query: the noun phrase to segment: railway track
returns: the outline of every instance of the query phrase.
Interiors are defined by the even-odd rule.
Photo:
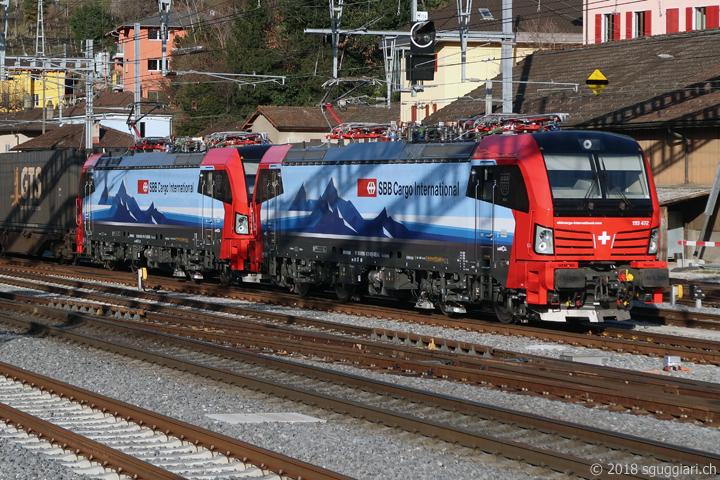
[[[531,327],[527,325],[503,325],[498,323],[493,314],[468,318],[449,318],[442,315],[416,310],[412,306],[393,303],[383,306],[383,302],[339,303],[332,294],[329,300],[319,297],[301,297],[296,294],[283,292],[277,289],[244,288],[240,285],[229,288],[210,283],[198,284],[171,277],[154,277],[154,281],[149,282],[148,289],[192,295],[205,295],[213,297],[225,297],[255,302],[296,307],[361,316],[369,316],[425,324],[445,325],[449,327],[483,332],[521,335]],[[96,268],[49,264],[45,262],[14,258],[0,258],[0,273],[4,271],[9,275],[25,274],[40,278],[47,275],[55,277],[65,276],[69,281],[80,276],[90,281],[105,283],[109,282],[130,287],[138,286],[135,274],[119,271],[100,271]],[[720,330],[720,319],[717,314],[689,309],[684,310],[638,306],[633,307],[633,319],[640,321],[663,325],[669,325],[710,330]],[[618,338],[628,338],[622,328],[614,328],[600,323],[587,328]],[[698,283],[707,292],[715,292],[720,305],[720,289],[716,284],[692,282],[685,283]],[[551,330],[555,325],[541,324],[540,330]],[[564,333],[575,326],[564,324],[560,326]],[[686,298],[682,303],[691,308],[695,303]],[[666,292],[666,301],[669,302],[669,292]]]
[[[101,477],[113,472],[121,478],[167,480],[177,480],[194,477],[230,478],[234,479],[259,477],[280,480],[311,478],[333,480],[342,480],[350,478],[246,443],[57,381],[4,363],[0,363],[0,418],[6,425],[5,436],[73,465],[76,471],[92,477]]]
[[[497,452],[510,458],[522,458],[532,465],[545,465],[554,470],[574,472],[585,477],[593,462],[607,462],[621,455],[640,456],[656,461],[662,459],[670,464],[675,462],[716,465],[720,457],[647,441],[640,439],[515,412],[500,412],[493,408],[425,392],[355,378],[223,346],[151,332],[147,329],[126,325],[114,325],[106,320],[92,319],[83,314],[60,309],[24,305],[25,310],[56,318],[65,325],[82,322],[102,322],[105,328],[123,329],[117,336],[126,338],[132,331],[146,339],[152,338],[156,349],[159,341],[172,344],[171,352],[179,347],[188,352],[179,359],[176,354],[149,353],[106,342],[100,347],[97,340],[50,327],[41,327],[46,331],[58,336],[160,364],[171,365],[184,370],[284,396],[347,414],[351,412],[356,416],[488,452]],[[233,362],[243,361],[243,371],[247,373],[247,364],[260,365],[260,371],[242,375],[232,374]],[[417,419],[419,401],[428,411],[427,418]],[[601,452],[585,453],[589,444],[602,444]],[[263,380],[270,365],[279,377]],[[512,434],[489,436],[487,430],[506,432],[510,425]],[[320,388],[317,377],[324,377],[329,386]],[[374,397],[378,405],[367,405],[366,395]],[[296,384],[288,386],[288,375],[296,377]],[[534,430],[544,433],[530,445],[530,439],[537,436]],[[492,427],[487,424],[487,418],[499,423]],[[447,420],[448,410],[457,418]],[[338,391],[353,385],[344,395]],[[523,425],[521,430],[515,430],[517,424]],[[403,408],[412,414],[401,414]],[[563,445],[559,449],[550,445]],[[364,401],[351,400],[360,397]],[[25,322],[23,328],[29,328]]]
[[[211,297],[220,293],[234,299],[284,305],[340,313],[387,318],[411,323],[440,325],[466,331],[518,336],[573,346],[581,346],[602,351],[611,351],[659,357],[676,356],[687,362],[720,365],[720,343],[707,340],[654,333],[645,333],[617,327],[585,327],[582,332],[559,330],[551,326],[505,325],[492,321],[473,319],[449,319],[441,315],[432,315],[369,305],[341,304],[320,299],[306,299],[291,295],[283,296],[276,293],[254,292],[235,294],[213,288],[203,287],[197,291],[194,286],[189,286],[194,295],[204,294]],[[245,309],[152,291],[143,291],[116,286],[93,284],[91,288],[95,293],[87,290],[87,283],[73,279],[61,278],[23,271],[22,275],[28,279],[6,278],[2,281],[22,288],[37,289],[61,295],[76,296],[89,300],[102,299],[107,294],[113,294],[126,300],[115,300],[116,304],[131,308],[145,309],[143,301],[160,302],[193,307],[198,309],[251,316],[258,315],[257,310]],[[450,349],[470,352],[474,349],[471,345],[464,346],[461,342],[440,341],[434,344]],[[309,326],[314,325],[311,319],[297,319],[298,323]],[[416,345],[419,340],[410,338]],[[315,321],[316,326],[324,323]],[[281,316],[280,322],[287,321]]]
[[[350,326],[313,321],[313,325],[322,325],[325,330],[342,331],[342,335],[296,329],[304,321],[296,316],[245,310],[224,310],[232,318],[171,307],[159,307],[134,301],[136,309],[96,305],[81,302],[53,300],[50,305],[60,309],[83,312],[103,318],[111,317],[114,323],[240,348],[250,348],[259,351],[282,352],[351,363],[359,367],[433,378],[439,378],[499,388],[514,392],[575,401],[590,406],[598,405],[655,415],[659,417],[699,421],[710,426],[720,422],[720,387],[712,384],[590,365],[494,349],[481,345],[459,344],[439,338],[413,336],[401,332]],[[26,304],[35,301],[32,297],[12,296]],[[268,321],[278,324],[296,324],[291,328],[266,325]],[[235,315],[252,316],[247,320],[238,319]]]

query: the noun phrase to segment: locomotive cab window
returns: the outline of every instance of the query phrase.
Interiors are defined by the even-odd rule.
[[[607,173],[607,194],[609,198],[623,197],[641,199],[650,198],[650,193],[643,160],[639,155],[601,155],[599,158],[601,165]]]
[[[257,177],[257,187],[255,191],[255,203],[260,204],[277,196],[283,194],[283,187],[281,171],[278,169],[263,169],[258,172]]]
[[[618,214],[628,211],[638,214],[648,213],[651,206],[651,199],[648,178],[643,157],[638,154],[604,153],[551,154],[545,153],[544,157],[556,215],[571,214],[601,215],[611,211]]]
[[[469,181],[466,196],[515,210],[525,212],[529,212],[529,200],[524,178],[518,165],[502,165],[500,166],[479,166],[473,167]]]
[[[198,185],[198,193],[211,198],[216,199],[228,204],[232,203],[232,191],[227,172],[223,171],[204,171],[200,173]]]
[[[550,187],[554,198],[573,198],[577,199],[596,198],[601,198],[597,174],[590,157],[586,155],[555,155],[545,154],[545,160]]]

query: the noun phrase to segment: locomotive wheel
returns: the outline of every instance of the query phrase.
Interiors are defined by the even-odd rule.
[[[117,263],[113,260],[109,260],[105,262],[105,268],[108,270],[113,271],[116,269],[117,265]]]
[[[308,296],[309,293],[311,289],[311,284],[309,283],[295,283],[293,291],[299,295],[299,296],[304,297]]]
[[[228,265],[224,265],[219,272],[219,276],[220,282],[221,285],[227,287],[228,285],[229,287],[232,282],[232,274],[231,270],[226,266]]]
[[[341,303],[349,302],[352,298],[354,293],[354,287],[347,285],[339,284],[335,284],[335,292],[338,299]]]
[[[440,310],[444,316],[448,317],[449,318],[455,318],[456,316],[455,312],[445,308],[444,307],[443,305],[440,305]]]
[[[517,319],[514,313],[514,309],[510,306],[508,306],[508,302],[504,293],[498,291],[494,304],[494,309],[500,323],[505,324],[512,324],[516,323]]]

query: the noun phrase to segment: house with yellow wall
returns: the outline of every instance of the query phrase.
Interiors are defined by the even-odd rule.
[[[0,112],[14,112],[33,108],[48,107],[48,103],[52,103],[51,108],[56,110],[64,95],[65,91],[66,70],[49,70],[39,67],[14,65],[6,67],[7,78],[0,81]]]

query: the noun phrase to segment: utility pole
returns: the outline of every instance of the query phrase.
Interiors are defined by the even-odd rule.
[[[342,12],[344,0],[338,0],[338,5],[335,4],[335,0],[330,0],[331,27],[332,33],[333,59],[333,78],[338,79],[338,57],[339,35],[339,29],[341,24]]]
[[[93,116],[94,78],[95,73],[94,64],[93,40],[89,39],[86,42],[86,58],[90,68],[86,78],[86,101],[85,124],[85,148],[89,150],[93,148],[93,132],[94,120]]]
[[[45,56],[45,36],[44,29],[43,6],[43,0],[38,0],[37,13],[36,37],[35,50],[35,55],[43,57]]]
[[[386,82],[386,100],[387,108],[391,108],[391,97],[393,85],[393,74],[395,70],[396,46],[396,37],[391,38],[384,35],[381,39],[381,45],[383,50],[384,58]]]
[[[0,32],[0,81],[5,81],[7,78],[5,63],[7,40],[8,21],[9,13],[9,0],[0,0],[0,8],[2,8],[3,14],[2,28],[2,32]]]
[[[140,55],[140,23],[135,22],[134,25],[134,33],[133,37],[134,41],[134,113],[136,123],[140,117],[141,111],[141,100]]]
[[[466,82],[467,45],[467,37],[469,33],[469,25],[470,13],[472,6],[472,0],[465,0],[464,9],[462,4],[463,0],[456,0],[457,2],[458,19],[459,25],[459,31],[461,47],[461,82]]]
[[[169,25],[169,15],[171,4],[171,0],[158,0],[160,14],[161,26],[160,31],[162,43],[161,72],[162,77],[166,77],[168,72],[167,63],[167,45]]]
[[[502,0],[502,7],[503,11],[502,20],[502,32],[505,37],[502,41],[501,45],[502,67],[502,78],[503,88],[502,90],[503,100],[502,113],[512,113],[512,84],[513,52],[513,46],[515,38],[512,29],[512,0]]]

